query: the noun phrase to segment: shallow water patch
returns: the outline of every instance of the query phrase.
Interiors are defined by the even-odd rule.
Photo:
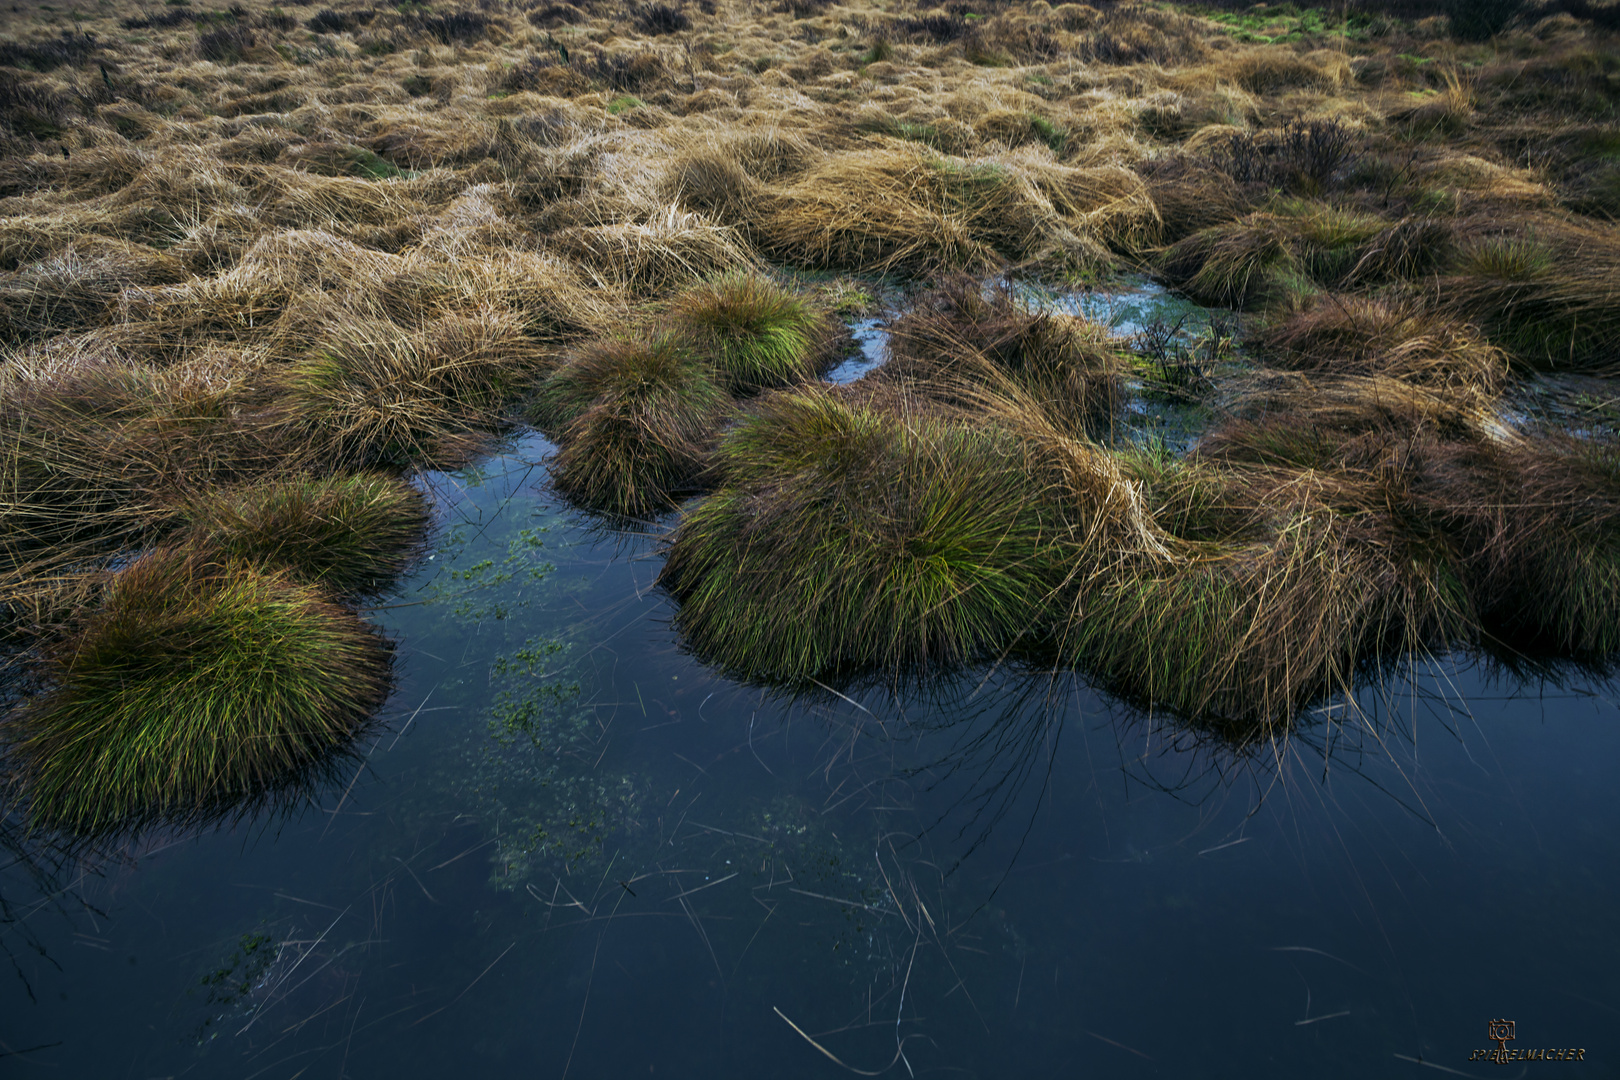
[[[847,323],[855,344],[855,351],[826,373],[823,379],[834,384],[847,384],[855,381],[881,366],[888,358],[887,350],[888,334],[886,321],[879,318],[863,318]]]
[[[1578,374],[1540,374],[1518,381],[1504,396],[1498,407],[1500,418],[1509,426],[1530,434],[1563,434],[1594,441],[1610,443],[1620,440],[1620,399],[1614,397],[1612,381]]]
[[[1016,295],[1033,309],[1073,315],[1104,326],[1124,340],[1140,333],[1151,323],[1158,320],[1174,323],[1178,320],[1197,321],[1210,313],[1225,310],[1205,307],[1144,276],[1131,276],[1106,286],[1056,290],[1036,284],[1022,283],[1016,288]]]

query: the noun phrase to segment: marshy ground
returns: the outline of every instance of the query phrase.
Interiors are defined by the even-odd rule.
[[[0,622],[6,640],[4,744],[12,800],[43,827],[89,837],[150,821],[183,822],[312,781],[388,694],[390,651],[361,614],[421,553],[432,511],[415,476],[477,459],[503,429],[533,423],[555,440],[555,488],[606,519],[667,528],[663,581],[686,646],[730,675],[789,688],[907,682],[981,663],[1078,669],[1109,689],[1244,744],[1398,658],[1476,648],[1513,662],[1608,663],[1620,645],[1620,463],[1610,379],[1620,358],[1620,9],[1597,3],[1353,3],[1333,11],[1284,5],[695,3],[230,7],[170,1],[156,10],[121,3],[14,6],[0,48]],[[1030,293],[1103,290],[1141,274],[1220,314],[1150,321],[1127,334]],[[884,319],[888,361],[853,383],[826,384],[857,319]],[[1146,401],[1175,420],[1170,438],[1132,422]]]

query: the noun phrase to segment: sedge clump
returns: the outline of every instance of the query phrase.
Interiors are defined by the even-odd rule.
[[[675,300],[670,314],[673,326],[688,335],[695,345],[712,360],[719,382],[734,394],[744,395],[813,378],[830,358],[834,329],[830,319],[803,296],[758,275],[728,275],[686,291]]]
[[[314,586],[246,566],[212,563],[174,548],[149,553],[109,577],[99,605],[78,628],[50,646],[43,674],[48,689],[20,704],[6,720],[7,741],[30,819],[37,826],[77,837],[100,837],[152,824],[193,824],[302,782],[348,744],[386,697],[391,683],[389,649],[376,631]]]

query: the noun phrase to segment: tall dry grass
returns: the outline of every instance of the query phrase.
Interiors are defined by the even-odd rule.
[[[890,360],[875,377],[909,386],[916,393],[971,408],[979,403],[973,393],[965,401],[953,392],[966,383],[991,388],[1012,384],[1034,401],[1051,423],[1075,438],[1108,439],[1125,395],[1121,376],[1125,365],[1117,344],[1103,328],[1070,316],[1034,310],[1017,298],[1009,281],[988,285],[966,276],[945,281],[938,290],[920,297],[890,328]]]

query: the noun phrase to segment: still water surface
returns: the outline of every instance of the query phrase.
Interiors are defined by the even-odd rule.
[[[895,697],[879,689],[793,702],[724,679],[680,651],[657,578],[657,538],[607,531],[556,502],[544,484],[545,441],[530,435],[474,472],[436,479],[444,528],[434,558],[376,615],[399,641],[399,687],[357,773],[288,817],[157,842],[43,897],[14,866],[3,883],[15,920],[3,930],[18,975],[0,980],[0,1073],[44,1077],[842,1077],[854,1069],[893,1076],[1336,1077],[1467,1075],[1615,1076],[1620,1067],[1620,799],[1620,717],[1606,685],[1507,682],[1448,659],[1361,695],[1360,712],[1323,712],[1290,739],[1244,755],[1112,702],[1077,679],[980,670],[953,687]],[[1584,1064],[1470,1065],[1493,1017],[1516,1020],[1519,1047],[1584,1047]]]

